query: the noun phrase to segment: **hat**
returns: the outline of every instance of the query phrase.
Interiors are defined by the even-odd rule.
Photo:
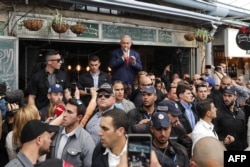
[[[34,165],[34,167],[51,167],[49,166],[54,167],[73,167],[75,166],[71,164],[64,160],[58,159],[50,159],[46,160]]]
[[[101,85],[97,91],[97,92],[104,91],[108,93],[109,93],[113,94],[113,90],[112,86],[108,83],[105,83]]]
[[[223,93],[233,94],[236,95],[236,89],[232,86],[228,86],[224,88]]]
[[[151,119],[152,123],[152,126],[156,128],[156,129],[165,128],[169,127],[170,125],[170,121],[168,115],[164,112],[156,112],[152,115]]]
[[[210,86],[214,87],[215,86],[215,82],[214,81],[211,77],[207,76],[208,77],[201,78],[201,80],[205,80],[204,81],[209,83]]]
[[[44,123],[39,120],[30,120],[32,121],[28,121],[24,126],[21,133],[21,142],[24,143],[28,142],[34,139],[40,135],[44,132],[46,131],[49,132],[57,132],[59,130],[59,126],[55,126]]]
[[[144,92],[152,94],[156,94],[156,90],[154,86],[146,86],[142,88],[141,91],[142,92]]]
[[[164,101],[159,102],[157,107],[157,111],[160,112],[169,112],[175,116],[178,116],[182,114],[179,108],[177,103],[173,101],[169,100],[162,100]]]
[[[49,86],[51,87],[48,89],[48,93],[54,93],[63,92],[63,89],[61,85],[59,84],[54,84]]]

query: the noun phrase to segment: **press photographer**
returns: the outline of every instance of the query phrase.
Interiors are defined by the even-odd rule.
[[[15,113],[11,112],[5,112],[8,111],[12,111],[12,110],[23,106],[24,104],[24,94],[22,90],[17,90],[9,91],[8,92],[6,83],[2,82],[4,83],[0,83],[0,109],[2,112],[3,117],[5,117],[7,113],[7,115],[11,116]],[[7,104],[9,105],[6,105]],[[20,107],[17,107],[18,106]]]

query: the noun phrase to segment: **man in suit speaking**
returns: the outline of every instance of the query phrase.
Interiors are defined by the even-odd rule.
[[[121,37],[121,41],[120,42],[121,48],[112,51],[110,61],[110,67],[112,68],[113,74],[112,79],[113,81],[118,80],[129,83],[132,87],[133,89],[134,81],[135,77],[138,71],[142,70],[142,66],[139,53],[131,49],[132,41],[131,37],[129,35],[125,35]]]

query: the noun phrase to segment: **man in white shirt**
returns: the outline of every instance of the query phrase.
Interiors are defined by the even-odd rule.
[[[127,114],[122,110],[115,108],[114,108],[102,114],[102,115],[100,123],[100,129],[99,131],[100,141],[95,148],[94,151],[92,158],[92,167],[114,167],[118,165],[120,161],[121,157],[126,150],[127,152],[127,141],[126,134],[129,125],[128,120]]]
[[[196,109],[200,117],[200,119],[195,126],[192,132],[192,137],[193,145],[200,139],[207,136],[210,136],[218,139],[218,137],[214,129],[214,125],[212,124],[212,120],[217,116],[216,112],[217,110],[213,103],[214,102],[210,99],[206,99],[198,102],[196,106]]]

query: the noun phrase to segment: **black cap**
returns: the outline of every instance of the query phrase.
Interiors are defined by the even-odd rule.
[[[235,87],[231,86],[228,86],[224,88],[223,93],[233,94],[236,95],[236,91]]]
[[[179,108],[177,103],[173,101],[169,100],[164,100],[160,102],[159,102],[157,107],[157,111],[161,112],[159,111],[165,112],[169,112],[175,116],[178,116],[182,114]]]
[[[59,130],[59,126],[56,126],[50,125],[39,120],[30,120],[32,121],[28,121],[23,128],[21,134],[21,142],[24,143],[28,142],[35,139],[36,138],[44,132],[46,131],[49,132],[57,132]]]
[[[152,126],[156,128],[156,129],[167,128],[170,126],[170,121],[168,115],[164,112],[156,112],[152,115],[151,119],[152,123]]]
[[[113,94],[113,90],[112,85],[108,83],[105,83],[101,85],[97,91],[97,92],[104,91],[108,93]]]

